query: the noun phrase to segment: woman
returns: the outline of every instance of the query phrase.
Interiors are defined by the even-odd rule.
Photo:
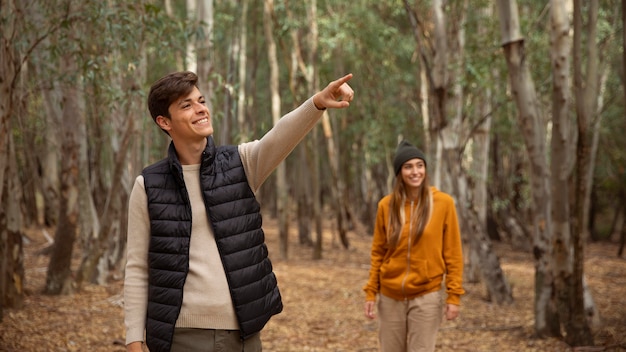
[[[366,294],[365,315],[374,320],[374,306],[378,295],[379,329],[379,341],[382,352],[415,351],[434,351],[437,333],[444,314],[447,320],[453,320],[459,316],[460,296],[465,293],[462,287],[463,262],[460,234],[454,201],[448,194],[428,185],[427,165],[424,153],[407,141],[402,141],[397,148],[393,163],[396,178],[393,192],[379,200],[371,252],[371,267],[368,281],[364,289]],[[442,287],[445,287],[446,298],[444,311]]]

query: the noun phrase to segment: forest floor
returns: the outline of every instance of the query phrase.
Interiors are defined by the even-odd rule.
[[[262,333],[263,351],[278,352],[301,351],[377,351],[377,322],[364,317],[362,288],[368,278],[370,235],[349,233],[350,249],[343,249],[330,230],[324,236],[323,260],[311,260],[312,248],[298,245],[294,225],[290,241],[289,260],[280,260],[275,222],[270,219],[265,224],[267,241],[284,302],[284,311],[271,319]],[[623,300],[626,295],[626,259],[616,258],[617,245],[609,243],[591,243],[586,246],[585,273],[601,316],[601,322],[593,328],[596,347],[573,349],[557,338],[538,339],[533,337],[533,321],[534,266],[531,254],[511,250],[508,246],[498,244],[494,246],[504,272],[512,288],[515,301],[512,305],[498,306],[486,301],[486,291],[483,284],[464,284],[467,292],[462,299],[461,315],[457,320],[443,323],[438,336],[437,351],[542,351],[626,351],[626,305]],[[45,281],[48,257],[37,253],[48,245],[41,231],[29,232],[30,241],[25,246],[25,297],[23,310],[4,309],[4,318],[0,325],[0,351],[92,351],[124,351],[123,297],[123,280],[118,277],[105,286],[86,285],[81,291],[68,296],[48,296],[41,294]]]

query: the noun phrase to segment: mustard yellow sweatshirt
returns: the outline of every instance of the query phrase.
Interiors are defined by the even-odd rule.
[[[441,289],[444,278],[447,296],[446,303],[460,305],[460,296],[464,294],[462,283],[463,264],[461,239],[454,201],[448,194],[431,187],[433,202],[432,216],[420,239],[415,243],[413,236],[409,237],[412,209],[417,205],[409,200],[404,205],[405,221],[396,247],[390,247],[387,242],[387,230],[389,225],[390,205],[391,195],[387,195],[379,201],[372,243],[369,279],[364,289],[367,301],[374,301],[378,293],[397,300],[411,299]]]

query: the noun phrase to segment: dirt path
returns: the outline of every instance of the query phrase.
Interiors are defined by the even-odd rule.
[[[361,290],[367,279],[370,237],[350,234],[352,249],[344,250],[333,244],[332,235],[327,232],[324,245],[324,260],[311,261],[311,249],[297,245],[295,233],[290,244],[290,259],[286,261],[278,259],[277,235],[272,221],[266,221],[266,234],[285,307],[282,313],[272,318],[262,333],[264,351],[276,352],[307,351],[377,351],[377,324],[364,317],[362,309],[364,295]],[[34,232],[30,243],[26,245],[26,294],[24,310],[4,310],[4,320],[0,325],[0,351],[74,351],[107,352],[124,351],[122,280],[114,280],[107,287],[89,286],[72,296],[52,297],[39,294],[44,284],[48,258],[34,254],[46,245],[42,234]],[[532,303],[534,269],[531,255],[512,251],[505,246],[499,245],[495,247],[501,259],[501,265],[514,291],[515,303],[509,306],[499,307],[487,302],[484,288],[479,284],[467,284],[460,318],[453,322],[445,322],[438,336],[437,351],[495,351],[575,351],[557,339],[534,339]],[[626,306],[622,301],[626,293],[626,260],[615,258],[616,245],[603,243],[587,245],[585,268],[589,285],[602,316],[602,324],[594,329],[597,345],[607,347],[593,351],[626,351],[618,345],[626,346]]]

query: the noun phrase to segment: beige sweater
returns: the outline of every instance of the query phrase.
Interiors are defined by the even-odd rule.
[[[177,327],[214,329],[239,329],[228,287],[225,274],[200,192],[199,165],[183,165],[184,180],[189,194],[192,212],[192,224],[189,260],[189,272],[185,281],[182,308],[176,324]],[[124,300],[126,335],[126,343],[144,340],[145,319],[147,306],[148,274],[147,264],[150,230],[149,218],[143,176],[136,177],[129,201],[127,244],[127,258],[124,287]],[[313,101],[309,99],[299,107],[282,117],[277,124],[260,139],[242,144],[238,147],[250,187],[256,192],[261,185],[274,170],[314,126],[323,113],[314,106]]]

